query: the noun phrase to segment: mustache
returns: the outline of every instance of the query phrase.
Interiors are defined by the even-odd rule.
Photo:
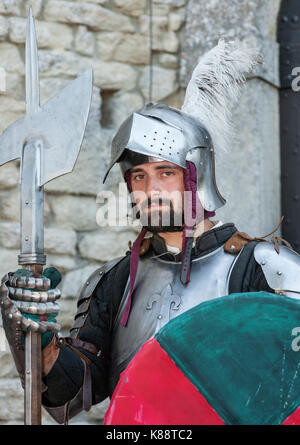
[[[150,197],[144,201],[140,204],[136,203],[132,203],[132,208],[135,214],[135,218],[139,219],[141,218],[141,214],[153,204],[166,205],[170,206],[170,210],[171,212],[174,210],[172,201],[170,199],[162,197],[152,198]]]
[[[152,198],[151,197],[141,203],[140,205],[140,209],[141,211],[147,209],[145,208],[149,208],[152,204],[164,205],[168,205],[173,211],[173,204],[171,200],[167,198],[162,197]]]

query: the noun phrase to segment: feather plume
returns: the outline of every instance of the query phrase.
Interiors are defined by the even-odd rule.
[[[216,151],[223,150],[227,151],[232,143],[234,132],[231,116],[231,112],[233,107],[237,102],[241,92],[241,85],[246,79],[246,74],[250,73],[257,64],[261,62],[261,56],[256,48],[247,48],[241,42],[235,41],[226,42],[221,38],[218,45],[200,58],[187,87],[184,103],[181,110],[199,120],[206,128],[210,134]]]

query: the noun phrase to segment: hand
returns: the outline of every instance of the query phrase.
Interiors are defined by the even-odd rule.
[[[43,335],[42,343],[45,343],[49,338],[50,333],[56,333],[60,330],[60,326],[56,322],[56,316],[58,315],[59,307],[56,300],[60,298],[60,291],[56,287],[61,280],[61,274],[56,268],[46,268],[42,275],[37,275],[27,269],[20,269],[13,273],[9,273],[3,277],[0,292],[0,300],[3,317],[9,320],[12,324],[17,326],[26,332],[29,330],[43,334],[48,333],[48,335]],[[23,342],[23,335],[19,335],[15,338],[21,347]]]

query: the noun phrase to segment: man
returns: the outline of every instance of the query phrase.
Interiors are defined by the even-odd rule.
[[[136,214],[142,223],[142,229],[130,252],[98,269],[86,282],[78,301],[78,309],[70,336],[64,339],[48,333],[43,336],[43,406],[60,423],[112,395],[121,374],[143,345],[148,340],[172,319],[204,302],[236,292],[275,291],[270,278],[276,272],[272,268],[272,257],[277,254],[272,243],[261,242],[237,231],[233,223],[214,222],[209,219],[225,202],[217,188],[214,172],[214,150],[229,141],[228,105],[224,97],[233,102],[238,96],[238,84],[257,61],[257,55],[234,44],[221,41],[218,46],[202,59],[192,75],[182,112],[162,104],[148,104],[140,111],[132,114],[121,126],[113,141],[111,161],[105,178],[115,163],[119,163],[136,209]],[[25,309],[17,305],[17,289],[20,301],[25,297],[24,287],[37,289],[55,287],[54,279],[49,283],[49,271],[45,271],[42,284],[38,284],[38,278],[12,274],[3,278],[2,293],[2,310],[4,326],[21,379],[24,375],[24,356],[20,318],[13,316],[19,310],[30,319],[33,312],[44,315],[36,322],[53,322],[55,315],[50,305],[48,310],[33,310],[34,304],[30,302]],[[290,258],[300,266],[284,245],[279,254],[284,271]],[[283,279],[281,290],[293,298],[300,287],[287,288]],[[154,236],[144,238],[147,233]]]

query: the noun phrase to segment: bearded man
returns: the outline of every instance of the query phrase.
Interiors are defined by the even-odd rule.
[[[50,334],[43,338],[43,405],[58,423],[62,423],[113,394],[122,373],[144,344],[172,320],[201,304],[233,293],[256,292],[275,292],[272,277],[277,272],[272,265],[272,258],[279,257],[284,272],[291,261],[299,269],[299,257],[284,245],[277,254],[273,244],[261,239],[254,239],[238,231],[234,224],[210,220],[225,202],[217,188],[214,169],[214,154],[231,140],[231,129],[229,121],[229,105],[237,100],[240,83],[257,62],[257,51],[247,50],[236,43],[220,41],[218,46],[201,59],[192,76],[181,111],[162,104],[148,104],[141,110],[132,114],[121,126],[113,140],[111,161],[104,180],[115,163],[119,164],[131,195],[136,216],[141,220],[142,230],[127,254],[106,264],[92,274],[85,284],[78,300],[78,310],[69,337],[61,338]],[[15,289],[24,287],[25,280],[10,274],[3,282],[1,294],[7,298],[2,312],[4,325],[20,376],[24,379],[24,354],[20,333],[17,342],[13,334],[20,329],[9,315],[13,312]],[[283,280],[281,290],[291,297],[298,295],[300,288],[299,282],[288,288]],[[29,311],[23,310],[23,315],[30,318]],[[30,285],[38,290],[37,282]],[[53,279],[50,287],[56,286]]]

